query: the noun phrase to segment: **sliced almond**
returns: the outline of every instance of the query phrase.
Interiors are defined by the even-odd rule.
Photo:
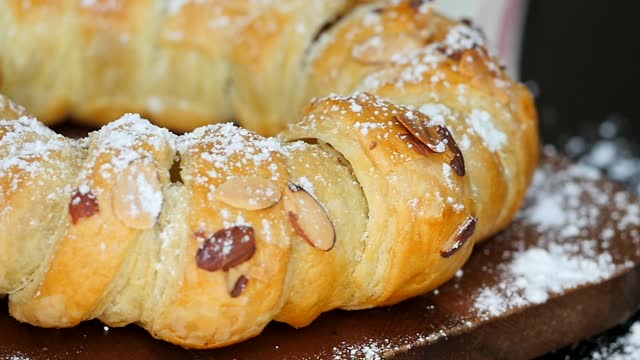
[[[423,143],[410,133],[401,133],[403,134],[398,134],[399,138],[404,141],[407,145],[420,155],[424,156],[428,156],[433,152]]]
[[[443,258],[447,258],[455,254],[469,239],[473,234],[475,230],[478,218],[472,216],[468,216],[463,223],[459,226],[454,234],[446,241],[441,250],[441,255]]]
[[[154,167],[141,161],[134,161],[118,175],[116,182],[113,189],[113,196],[112,203],[114,211],[119,220],[129,227],[137,229],[148,229],[154,226],[161,211],[163,200],[163,195],[160,181]]]
[[[237,225],[217,231],[202,243],[196,254],[196,263],[199,268],[208,271],[216,271],[221,270],[226,271],[243,263],[251,259],[256,250],[255,232],[251,226]],[[197,239],[205,237],[200,232],[194,235]]]
[[[465,164],[463,155],[448,129],[444,126],[438,125],[437,130],[441,137],[441,138],[445,140],[448,148],[451,151],[452,155],[450,160],[450,164],[454,169],[459,176],[464,176],[466,173]]]
[[[430,151],[436,153],[444,153],[446,150],[446,142],[438,131],[438,126],[429,125],[430,120],[428,116],[420,112],[414,111],[403,113],[395,116],[395,119],[407,129],[412,135],[429,148]]]
[[[296,232],[310,244],[315,247],[321,250],[328,251],[332,249],[335,243],[335,230],[329,217],[322,205],[310,194],[300,186],[290,183],[284,192],[284,208]]]
[[[73,224],[77,224],[80,220],[80,219],[92,217],[100,212],[100,208],[95,194],[86,186],[82,186],[72,191],[71,200],[69,204],[69,211],[71,218]]]
[[[354,47],[352,53],[352,57],[357,61],[366,64],[379,64],[392,63],[395,57],[413,50],[421,48],[421,42],[416,38],[404,33],[398,33],[396,34],[386,34],[376,35],[368,39],[362,43]]]
[[[267,208],[276,204],[282,196],[282,190],[275,182],[258,176],[251,177],[239,177],[233,178],[218,186],[215,192],[215,198],[220,201],[228,205],[238,208],[248,210],[258,210]]]
[[[249,282],[249,277],[243,273],[241,269],[236,268],[230,269],[224,274],[227,287],[227,291],[232,298],[235,298],[241,295]]]

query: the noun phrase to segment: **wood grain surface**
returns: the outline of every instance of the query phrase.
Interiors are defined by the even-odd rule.
[[[547,148],[533,187],[519,216],[511,226],[493,239],[478,246],[460,274],[436,291],[390,307],[359,311],[333,311],[322,316],[311,325],[302,329],[294,329],[284,324],[272,323],[260,336],[240,344],[217,350],[189,351],[154,339],[143,330],[135,326],[108,329],[95,320],[71,329],[42,329],[19,323],[8,316],[4,302],[0,316],[0,359],[205,359],[376,359],[393,357],[401,359],[524,359],[539,356],[605,330],[627,319],[640,307],[640,204],[633,196],[594,173],[593,169],[572,165]],[[533,284],[522,284],[522,274],[514,273],[514,266],[529,258],[530,254],[552,254],[567,264],[576,264],[577,285],[570,288],[541,288],[549,298],[544,301],[526,294]],[[487,291],[498,297],[493,308],[484,308],[479,295]],[[549,284],[558,283],[558,278],[549,275]],[[598,265],[591,274],[589,268],[594,264]],[[541,264],[531,263],[532,270]],[[554,221],[554,215],[564,221]]]

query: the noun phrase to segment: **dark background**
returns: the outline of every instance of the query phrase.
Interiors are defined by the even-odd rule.
[[[607,119],[614,119],[629,151],[640,157],[640,129],[636,124],[640,124],[640,19],[640,3],[636,1],[554,0],[530,0],[521,60],[521,77],[537,95],[536,99],[539,113],[543,141],[563,149],[568,139],[573,136],[581,136],[591,145],[598,138],[598,125]],[[558,352],[544,357],[546,359],[582,359],[594,351],[605,347],[620,334],[624,334],[632,322],[640,319],[640,312],[627,324]]]
[[[543,139],[561,146],[568,136],[585,133],[594,128],[608,116],[617,116],[625,119],[628,125],[634,125],[640,118],[640,3],[636,1],[621,0],[607,1],[583,0],[530,0],[521,60],[521,80],[537,84],[538,91],[537,102],[540,116]],[[640,142],[640,131],[633,126],[629,126],[627,134]]]

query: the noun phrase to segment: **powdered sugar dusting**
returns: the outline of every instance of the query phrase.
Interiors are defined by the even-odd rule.
[[[512,278],[494,288],[484,288],[476,297],[475,307],[483,316],[496,316],[523,305],[544,303],[548,300],[551,294],[556,294],[575,287],[611,277],[617,269],[610,254],[605,253],[593,257],[584,255],[560,244],[550,244],[548,248],[533,248],[517,254],[511,263],[507,266],[506,271]]]
[[[349,359],[355,359],[378,360],[385,359],[414,347],[434,342],[446,337],[446,333],[442,330],[438,330],[428,335],[418,334],[404,338],[376,340],[374,339],[365,339],[355,342],[343,342],[339,345],[332,348],[329,356],[317,356],[316,359],[332,359],[336,360]]]
[[[315,198],[317,198],[317,196],[315,192],[315,188],[313,182],[312,182],[306,177],[301,177],[294,181],[295,184],[300,186],[301,187]]]
[[[73,142],[55,133],[33,118],[22,117],[16,121],[0,120],[0,172],[0,177],[10,177],[10,190],[15,192],[22,181],[28,181],[38,175],[45,175],[53,179],[58,176],[52,168],[46,164],[55,161],[54,154],[61,151],[66,146],[72,146]]]
[[[85,172],[92,170],[99,157],[110,156],[109,161],[102,164],[100,168],[101,175],[108,178],[115,174],[120,173],[134,161],[140,159],[152,159],[154,151],[160,151],[165,147],[175,148],[175,136],[167,130],[153,125],[148,121],[142,118],[137,114],[126,114],[118,120],[110,123],[96,132],[90,134],[90,141],[92,146],[89,159],[87,160],[85,169],[80,177],[85,178],[89,175]]]
[[[535,223],[543,224],[547,226],[556,226],[565,225],[567,222],[562,204],[558,201],[560,196],[556,196],[552,195],[551,197],[540,200],[536,205],[536,206],[528,211],[529,220]]]
[[[188,170],[181,175],[187,184],[192,182],[207,187],[209,199],[215,199],[216,181],[209,181],[213,179],[233,178],[239,171],[246,176],[258,175],[274,182],[282,181],[283,171],[283,159],[294,151],[306,148],[308,145],[302,142],[284,143],[276,138],[265,138],[245,129],[237,127],[231,123],[205,126],[178,138],[178,150],[182,159],[195,159],[189,163]]]
[[[2,96],[0,96],[0,120],[14,120],[15,117],[25,116],[26,112],[25,108]],[[8,109],[9,114],[3,112]],[[11,118],[5,118],[8,114]]]
[[[334,347],[333,350],[332,359],[338,360],[345,359],[355,359],[378,360],[382,359],[382,353],[385,348],[384,344],[381,344],[375,341],[370,340],[356,346]]]
[[[16,353],[11,355],[3,357],[2,359],[7,360],[30,360],[31,358],[19,352]]]
[[[451,28],[444,41],[445,46],[445,51],[449,56],[459,52],[475,48],[476,47],[485,45],[485,39],[479,31],[465,24],[459,24]]]
[[[487,147],[491,151],[497,151],[501,150],[502,146],[506,143],[507,139],[506,135],[495,127],[494,120],[488,112],[482,110],[474,109],[467,119],[468,123],[472,126],[473,130],[480,136]]]
[[[615,234],[620,231],[638,232],[636,228],[640,223],[640,208],[630,194],[619,189],[604,188],[596,182],[601,178],[597,170],[581,164],[574,164],[558,172],[547,166],[538,170],[526,201],[527,205],[517,217],[518,221],[537,230],[541,236],[537,247],[523,248],[513,253],[509,262],[501,265],[501,277],[500,283],[480,289],[475,296],[474,308],[481,317],[487,318],[499,315],[527,305],[544,303],[554,295],[578,287],[610,278],[625,269],[634,265],[631,261],[617,258],[607,250]],[[602,225],[602,232],[595,235],[589,230]],[[611,208],[605,213],[600,210]],[[547,147],[546,152],[554,152]]]
[[[136,215],[141,212],[153,215],[151,216],[156,217],[160,214],[163,202],[163,195],[161,191],[150,184],[148,178],[142,173],[135,174],[135,184],[138,190],[136,194],[140,199],[131,199],[136,201],[131,201],[130,204],[132,208],[131,214]],[[143,207],[140,209],[136,208],[139,206]]]
[[[447,106],[443,104],[439,104],[429,103],[430,104],[425,104],[420,107],[419,111],[425,114],[429,117],[430,121],[430,125],[437,125],[446,126],[447,120],[452,114],[452,110]]]

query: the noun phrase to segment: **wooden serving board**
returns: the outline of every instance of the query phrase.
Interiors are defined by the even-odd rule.
[[[65,330],[41,329],[19,323],[8,316],[5,304],[0,315],[0,358],[57,359],[330,359],[375,359],[393,357],[400,359],[521,359],[539,356],[605,330],[627,319],[640,307],[640,204],[633,196],[600,177],[596,170],[580,165],[573,165],[547,149],[524,207],[512,225],[493,239],[477,247],[460,275],[432,293],[390,307],[359,311],[335,311],[325,314],[308,327],[297,330],[283,324],[273,323],[258,337],[237,345],[217,350],[190,351],[156,340],[135,325],[112,330],[95,321]]]

